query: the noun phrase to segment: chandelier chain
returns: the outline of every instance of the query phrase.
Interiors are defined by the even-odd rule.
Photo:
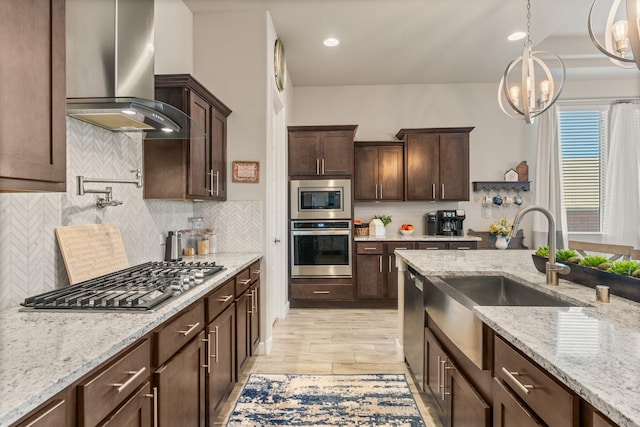
[[[531,38],[531,5],[530,0],[528,0],[527,3],[527,39],[525,45],[526,46],[532,46],[533,42]]]

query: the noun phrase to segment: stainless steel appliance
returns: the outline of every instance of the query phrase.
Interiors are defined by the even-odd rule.
[[[326,180],[290,180],[290,217],[292,220],[305,219],[351,219],[352,214],[351,203],[351,180],[339,179],[334,179]]]
[[[291,221],[291,278],[310,277],[352,277],[352,229],[350,220],[328,220],[324,221]]]
[[[436,234],[450,236],[463,236],[464,234],[463,222],[465,218],[465,210],[439,210],[436,212],[437,218],[437,230]]]
[[[145,132],[145,139],[192,139],[205,137],[204,131],[188,116],[178,109],[168,104],[154,100],[154,0],[65,0],[66,52],[67,76],[66,84],[68,115],[112,131],[123,132]]]
[[[425,309],[424,307],[423,296],[424,279],[414,270],[409,266],[404,274],[404,306],[403,329],[403,349],[406,362],[416,379],[416,383],[420,390],[424,392],[424,363],[423,359],[424,349]]]
[[[164,261],[179,261],[182,259],[180,257],[182,253],[182,231],[169,231],[165,243],[165,254]]]
[[[215,274],[225,268],[212,262],[148,262],[89,280],[74,285],[26,298],[22,305],[24,310],[98,310],[121,311],[149,311],[176,296],[204,282],[205,277]]]

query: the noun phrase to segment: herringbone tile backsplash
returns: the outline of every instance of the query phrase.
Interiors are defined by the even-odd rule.
[[[68,280],[62,257],[57,245],[54,228],[58,226],[111,223],[117,224],[121,231],[130,266],[163,258],[164,238],[169,230],[188,228],[188,218],[195,215],[205,217],[205,223],[218,229],[218,251],[261,251],[261,203],[256,201],[214,202],[145,201],[142,197],[142,189],[130,184],[112,184],[114,199],[124,202],[121,206],[96,209],[96,194],[77,195],[77,175],[94,178],[135,179],[130,171],[142,167],[142,153],[141,134],[119,135],[68,117],[67,122],[67,193],[0,193],[0,308],[14,306],[29,296],[67,285]],[[108,184],[85,184],[85,188],[102,189]]]

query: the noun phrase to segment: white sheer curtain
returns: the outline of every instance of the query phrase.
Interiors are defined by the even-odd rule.
[[[640,248],[640,103],[622,103],[613,105],[611,109],[609,152],[606,173],[606,187],[604,205],[603,241],[609,243],[633,245],[636,249]]]
[[[553,214],[556,224],[556,248],[564,248],[568,242],[566,213],[564,199],[561,146],[560,142],[558,120],[558,111],[555,104],[539,117],[536,170],[534,185],[536,189],[535,204],[547,209]],[[533,223],[533,250],[540,246],[546,246],[548,241],[548,221],[542,214],[535,213]]]

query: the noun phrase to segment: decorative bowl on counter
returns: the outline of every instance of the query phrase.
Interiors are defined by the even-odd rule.
[[[400,233],[403,235],[409,235],[413,234],[414,230],[400,230]]]

